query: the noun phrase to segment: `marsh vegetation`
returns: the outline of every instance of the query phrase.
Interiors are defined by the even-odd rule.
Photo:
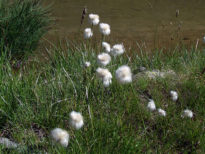
[[[173,50],[155,50],[151,53],[148,53],[138,46],[140,50],[132,49],[127,50],[121,42],[116,42],[112,46],[108,43],[111,31],[111,26],[104,24],[100,21],[100,25],[90,25],[90,29],[83,32],[86,39],[82,42],[68,41],[63,46],[60,44],[50,44],[50,47],[46,47],[41,55],[32,55],[28,64],[19,67],[17,71],[13,69],[10,59],[6,56],[0,56],[0,132],[1,136],[17,143],[11,149],[6,145],[1,145],[0,149],[2,153],[193,153],[205,153],[205,136],[204,132],[205,124],[204,118],[205,112],[204,101],[205,103],[205,75],[204,71],[205,63],[205,50],[196,47],[194,43],[192,48],[188,49],[182,46],[178,46]],[[46,28],[50,18],[47,19],[37,36],[37,41],[32,41],[36,47],[42,32],[41,30]],[[96,31],[101,32],[103,36],[99,39],[95,37]],[[11,49],[1,46],[1,53],[5,53],[6,49]],[[18,43],[20,34],[15,37]],[[27,37],[33,39],[33,33]],[[35,51],[34,48],[29,48],[29,51]],[[29,38],[24,44],[30,43]],[[24,20],[20,20],[19,26]],[[18,50],[11,45],[18,52],[23,50]],[[41,17],[36,24],[40,22]]]

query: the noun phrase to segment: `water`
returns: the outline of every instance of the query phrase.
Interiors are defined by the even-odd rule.
[[[82,37],[76,34],[79,33],[81,14],[84,7],[86,5],[89,13],[96,13],[100,15],[100,21],[111,24],[111,42],[122,42],[129,46],[136,47],[140,46],[147,49],[160,48],[168,48],[180,43],[181,44],[191,45],[196,44],[197,40],[199,40],[199,44],[203,44],[203,38],[205,34],[205,0],[134,0],[66,0],[52,0],[52,12],[56,20],[55,25],[46,37],[50,40],[57,40],[62,38],[73,39],[77,36]],[[86,19],[81,29],[82,29],[90,26]],[[179,13],[177,18],[176,15],[177,9]],[[50,4],[51,0],[47,0],[48,4]]]

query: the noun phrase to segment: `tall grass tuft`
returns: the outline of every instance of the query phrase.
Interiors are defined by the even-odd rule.
[[[2,50],[0,51],[8,51],[10,52],[6,54],[11,56],[13,58],[21,58],[35,50],[41,37],[48,31],[50,22],[51,22],[51,18],[49,16],[49,9],[41,6],[41,1],[39,0],[16,0],[12,1],[8,0],[1,0],[0,3],[0,37],[0,46]],[[9,49],[7,50],[4,49]]]

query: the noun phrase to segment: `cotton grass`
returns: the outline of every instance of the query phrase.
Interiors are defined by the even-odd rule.
[[[90,67],[91,63],[88,61],[87,60],[84,64],[85,69],[86,68]]]
[[[97,25],[98,24],[100,20],[99,19],[99,15],[95,14],[89,14],[89,18],[87,19],[89,19],[89,23],[92,25]]]
[[[149,100],[147,107],[150,111],[155,111],[156,110],[156,106],[154,102],[154,100]]]
[[[165,117],[166,115],[166,111],[160,108],[157,110],[159,115]]]
[[[117,69],[115,74],[116,76],[117,81],[122,84],[131,83],[132,81],[132,75],[130,67],[126,65],[124,65],[122,66]]]
[[[113,46],[111,50],[111,54],[114,56],[122,55],[124,53],[125,49],[123,44],[117,44]]]
[[[103,81],[103,83],[104,87],[108,87],[112,82],[112,75],[109,71],[108,69],[100,68],[99,67],[96,71],[97,75],[97,77]]]
[[[205,35],[203,38],[203,43],[205,43]]]
[[[70,116],[70,125],[74,128],[78,130],[78,129],[82,128],[83,124],[84,126],[83,115],[82,117],[81,113],[74,111],[72,111],[69,116]]]
[[[106,36],[110,34],[111,33],[110,26],[109,24],[105,23],[100,23],[99,25],[99,29],[102,34]]]
[[[175,91],[170,91],[170,94],[172,101],[176,102],[178,99],[178,93]]]
[[[69,135],[67,131],[60,128],[56,128],[52,130],[50,136],[51,134],[51,137],[53,140],[54,141],[61,144],[63,147],[67,147],[69,142]]]
[[[92,32],[91,28],[86,28],[84,31],[84,38],[87,39],[91,38],[93,36],[93,32]]]
[[[105,51],[105,52],[109,53],[111,50],[110,44],[106,42],[102,42],[102,47]]]
[[[193,116],[193,112],[191,110],[187,109],[185,110],[184,110],[181,116],[182,118],[189,117],[187,118],[192,118]]]
[[[97,60],[98,64],[104,66],[108,65],[111,61],[111,58],[109,54],[105,53],[102,53],[97,56]]]

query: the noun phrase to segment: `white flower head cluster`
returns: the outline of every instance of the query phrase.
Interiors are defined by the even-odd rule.
[[[78,130],[79,129],[84,125],[83,116],[82,117],[81,113],[74,111],[72,111],[69,116],[70,116],[70,125],[73,127]]]
[[[178,97],[178,93],[175,91],[170,91],[170,95],[172,100],[175,101],[177,101]]]
[[[102,46],[105,51],[109,53],[111,50],[110,44],[106,42],[102,42]]]
[[[154,100],[149,100],[147,107],[150,111],[155,111],[156,110],[156,106],[154,102]]]
[[[116,78],[119,83],[124,84],[132,82],[132,75],[130,67],[126,65],[124,65],[120,67],[116,70]]]
[[[166,114],[166,111],[160,108],[159,107],[158,112],[160,116],[164,116],[165,118]]]
[[[84,31],[84,38],[87,39],[91,38],[93,36],[93,32],[92,32],[91,28],[86,28]]]
[[[67,131],[60,128],[56,128],[52,130],[50,136],[51,134],[51,137],[55,142],[60,143],[63,147],[67,147],[69,142],[69,135]]]
[[[124,53],[125,49],[123,44],[117,44],[113,46],[111,50],[111,54],[114,56],[122,55]]]
[[[85,66],[86,68],[90,67],[91,63],[88,61],[87,60],[84,64],[84,68]]]
[[[98,78],[100,78],[103,82],[104,87],[108,87],[112,82],[112,75],[109,71],[108,69],[100,68],[99,67],[96,71]]]
[[[89,23],[92,25],[97,25],[98,24],[100,20],[99,19],[99,15],[95,14],[89,14],[89,18],[87,19],[89,19]]]
[[[99,25],[99,29],[102,34],[105,35],[109,35],[111,33],[110,26],[109,24],[105,23],[100,23]]]
[[[187,109],[185,110],[184,110],[181,116],[182,118],[189,117],[187,118],[192,118],[193,116],[193,112],[191,110]]]
[[[98,64],[104,66],[108,65],[111,61],[111,56],[109,54],[105,53],[102,53],[97,56],[97,60]]]

